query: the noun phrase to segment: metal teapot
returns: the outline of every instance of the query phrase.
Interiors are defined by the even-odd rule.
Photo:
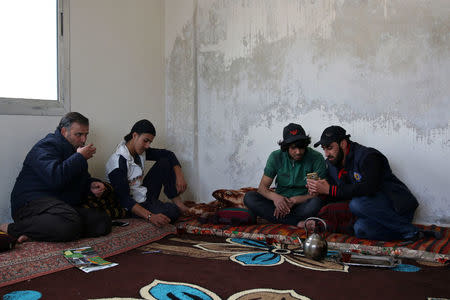
[[[321,221],[324,226],[324,233],[327,229],[326,224],[321,218],[311,217],[305,220],[304,226],[306,233],[306,239],[303,245],[303,250],[306,257],[311,258],[318,261],[324,259],[327,253],[328,247],[327,241],[317,232],[317,226],[315,226],[314,232],[308,237],[308,230],[306,225],[308,221]]]

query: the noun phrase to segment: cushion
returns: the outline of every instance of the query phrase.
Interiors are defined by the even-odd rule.
[[[125,218],[129,216],[128,211],[121,207],[119,201],[115,192],[113,188],[109,183],[103,182],[105,186],[105,190],[102,195],[98,199],[91,191],[89,194],[86,202],[82,207],[99,209],[104,211],[113,219],[120,219]]]
[[[244,208],[230,207],[232,208],[227,208],[219,209],[215,214],[218,224],[242,225],[248,225],[256,223],[256,219],[252,213],[248,209]]]
[[[349,200],[344,202],[337,202],[326,205],[319,210],[318,217],[324,219],[327,225],[327,231],[335,233],[342,233],[350,235],[354,235],[353,226],[356,220],[356,216],[351,213],[349,206]]]
[[[211,215],[214,215],[216,211],[224,206],[222,203],[217,200],[209,203],[196,203],[192,201],[185,201],[184,203],[189,209],[187,215],[202,217],[207,217]]]
[[[252,213],[246,208],[241,208],[231,207],[229,208],[225,208],[217,209],[216,213],[205,215],[200,216],[196,219],[202,224],[222,224],[235,226],[246,225],[251,225],[256,223],[256,219]]]
[[[229,189],[219,189],[213,192],[212,196],[219,201],[224,204],[225,207],[229,207],[246,208],[245,204],[243,202],[244,197],[246,192],[251,191],[257,191],[257,188],[249,187],[245,187],[237,190]]]

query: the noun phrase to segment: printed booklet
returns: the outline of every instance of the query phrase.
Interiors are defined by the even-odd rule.
[[[103,269],[113,267],[119,264],[110,262],[109,262],[100,257],[96,251],[91,247],[83,247],[79,248],[64,250],[63,253],[66,259],[81,270],[87,273]]]

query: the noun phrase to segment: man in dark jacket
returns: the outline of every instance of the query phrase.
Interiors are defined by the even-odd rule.
[[[56,130],[35,144],[26,157],[11,194],[11,211],[14,223],[1,225],[0,229],[17,238],[20,243],[28,238],[41,241],[68,241],[77,239],[81,237],[94,237],[107,234],[111,231],[111,219],[105,212],[82,207],[83,202],[91,191],[96,197],[101,195],[106,187],[102,182],[92,178],[88,172],[87,160],[91,158],[97,149],[91,144],[85,145],[89,129],[89,122],[87,118],[76,112],[70,112],[62,118]]]
[[[326,195],[333,201],[346,200],[351,200],[349,204],[350,210],[357,218],[353,226],[355,234],[358,238],[378,240],[411,239],[418,235],[418,229],[411,224],[418,202],[406,185],[393,174],[387,159],[382,153],[373,148],[366,147],[351,141],[344,128],[337,126],[330,126],[323,131],[320,141],[313,145],[315,147],[322,145],[327,160],[329,180],[308,180],[307,184],[310,193]]]

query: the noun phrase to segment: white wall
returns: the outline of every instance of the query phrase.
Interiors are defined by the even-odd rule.
[[[138,118],[150,118],[157,127],[156,147],[166,144],[178,154],[190,186],[187,197],[202,202],[210,201],[212,191],[218,188],[235,188],[258,185],[267,156],[281,137],[283,126],[292,121],[301,123],[316,142],[323,128],[332,124],[344,125],[356,141],[378,148],[387,155],[396,174],[407,183],[421,203],[415,221],[423,223],[450,224],[450,202],[446,191],[450,153],[449,124],[450,33],[449,29],[450,2],[443,0],[352,1],[346,0],[307,1],[303,0],[239,0],[235,1],[215,0],[126,0],[71,0],[71,94],[72,110],[85,114],[91,121],[90,139],[98,148],[98,154],[89,162],[92,175],[103,177],[103,164],[115,146]],[[9,195],[26,153],[34,143],[56,127],[60,117],[18,116],[0,116],[0,157],[2,164],[0,171],[0,222],[9,221]]]
[[[10,210],[10,195],[17,176],[21,168],[24,159],[31,146],[43,137],[48,133],[55,130],[60,118],[56,117],[20,116],[12,116],[0,115],[0,140],[2,141],[0,145],[0,159],[1,163],[0,174],[0,223],[11,221]]]
[[[222,1],[195,0],[179,2],[165,0],[165,32],[167,127],[175,129],[174,134],[167,136],[168,143],[192,161],[189,172],[196,178],[191,192],[198,201],[207,202],[211,200],[211,192],[218,188],[238,188],[244,186],[258,186],[268,154],[277,147],[276,142],[282,137],[282,128],[289,122],[302,123],[314,142],[318,140],[323,128],[336,123],[346,128],[354,140],[379,149],[389,158],[393,170],[411,189],[421,204],[414,221],[422,223],[450,224],[450,203],[447,189],[450,148],[449,130],[450,103],[450,33],[449,28],[450,2],[445,0],[350,1],[342,0],[305,1],[279,0]]]
[[[89,169],[93,176],[104,178],[104,164],[116,145],[131,128],[134,122],[141,118],[149,118],[157,128],[157,137],[154,143],[154,147],[163,146],[165,142],[164,67],[163,60],[163,6],[161,0],[78,0],[70,1],[71,67],[71,111],[78,111],[90,118],[90,134],[88,138],[97,148],[97,154],[89,162]],[[56,128],[61,117],[23,116],[10,116],[0,115],[0,158],[2,165],[0,172],[0,222],[10,221],[10,200],[9,196],[26,154],[34,143]]]
[[[93,175],[104,177],[104,163],[121,139],[126,135],[137,120],[147,118],[153,122],[157,131],[157,137],[154,142],[155,147],[164,144],[165,128],[163,43],[162,33],[163,27],[163,9],[162,2],[158,0],[134,0],[130,1],[114,0],[71,1],[71,72],[72,110],[89,112],[92,121],[90,138],[98,147],[97,155],[89,163]]]

